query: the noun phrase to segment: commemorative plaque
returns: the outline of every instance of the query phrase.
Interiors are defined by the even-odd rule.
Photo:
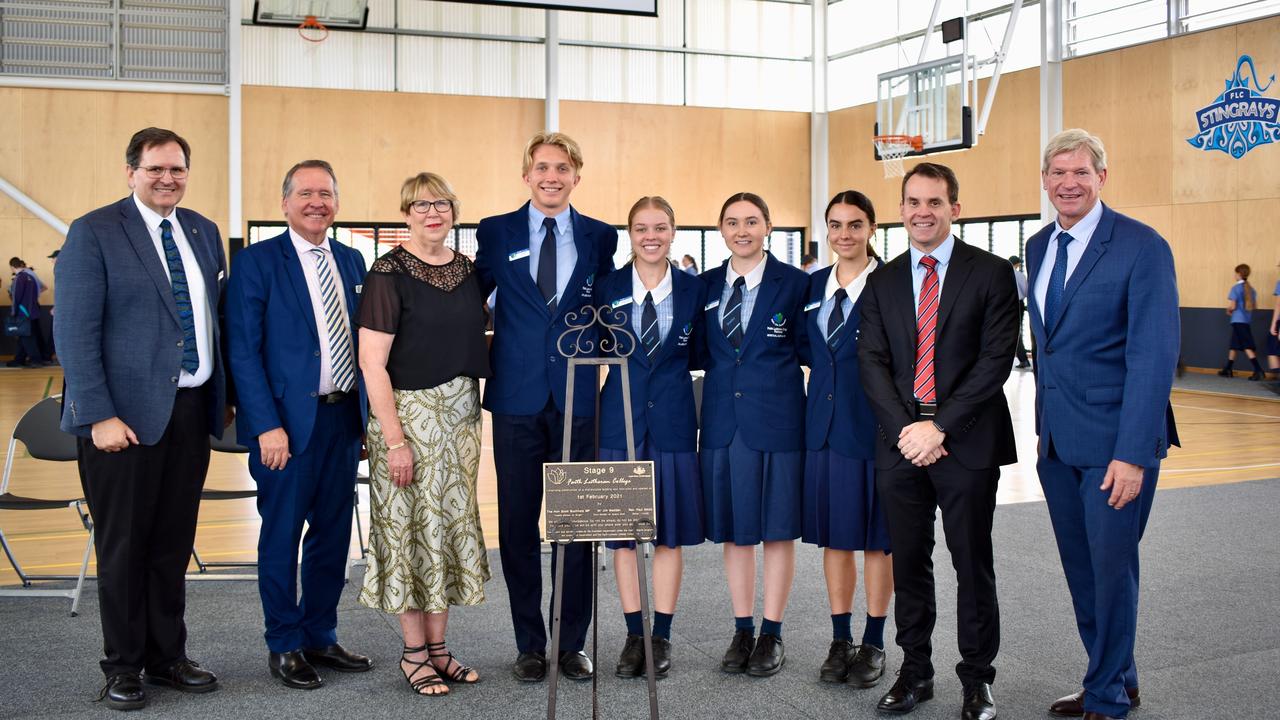
[[[634,540],[638,532],[642,539],[652,540],[656,521],[653,461],[616,462],[544,463],[544,515],[543,536],[545,541],[583,541]]]

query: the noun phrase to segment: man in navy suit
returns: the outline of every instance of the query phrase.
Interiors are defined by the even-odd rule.
[[[336,642],[337,606],[344,583],[349,548],[354,486],[366,415],[366,402],[356,360],[356,312],[366,267],[360,253],[327,237],[338,207],[337,181],[331,165],[321,159],[297,163],[284,177],[282,207],[290,228],[279,236],[245,248],[235,256],[227,303],[229,360],[238,396],[237,437],[249,447],[249,469],[258,486],[258,509],[262,519],[259,543],[259,586],[264,612],[270,671],[287,687],[312,690],[324,684],[315,664],[347,673],[371,669],[370,658],[348,651]],[[299,539],[303,540],[300,599],[297,590]],[[304,520],[309,528],[302,538]]]
[[[905,654],[898,680],[878,704],[880,712],[906,713],[933,696],[932,633],[936,618],[932,557],[936,507],[941,509],[946,540],[957,577],[958,644],[961,658],[955,669],[963,685],[962,720],[995,720],[996,711],[991,689],[996,673],[993,663],[999,648],[999,621],[991,533],[1000,467],[1017,461],[1010,413],[1002,387],[1009,374],[1018,331],[1016,283],[1006,260],[962,242],[950,234],[951,222],[959,217],[958,182],[950,167],[924,162],[913,167],[903,178],[901,214],[911,243],[909,249],[869,277],[861,299],[862,329],[858,350],[863,385],[878,420],[877,487],[890,531],[896,600],[897,642]]]
[[[1041,180],[1058,217],[1029,240],[1026,250],[1032,289],[1029,295],[1031,324],[1036,343],[1038,468],[1075,611],[1078,628],[1089,659],[1081,691],[1052,703],[1050,713],[1063,717],[1122,718],[1139,703],[1137,672],[1133,657],[1138,603],[1139,545],[1151,508],[1161,459],[1178,440],[1170,402],[1171,387],[1179,352],[1180,334],[1176,281],[1171,248],[1154,230],[1105,206],[1098,198],[1107,177],[1106,154],[1100,139],[1074,128],[1052,138],[1044,151]]]
[[[126,178],[134,194],[73,221],[55,269],[58,323],[55,329],[64,375],[62,430],[77,435],[80,477],[95,523],[99,595],[105,657],[100,664],[108,680],[100,698],[115,710],[134,710],[146,705],[141,674],[145,670],[147,683],[169,686],[188,693],[216,690],[217,678],[186,657],[185,574],[194,540],[199,503],[210,456],[209,434],[220,436],[226,420],[226,388],[221,358],[218,307],[227,265],[217,226],[196,212],[177,208],[185,192],[190,160],[189,143],[172,131],[151,127],[134,134],[126,150]]]
[[[498,288],[491,358],[493,377],[486,382],[483,406],[493,414],[494,455],[498,486],[500,556],[509,594],[518,654],[513,670],[520,681],[542,681],[546,672],[547,625],[541,610],[542,580],[538,518],[542,500],[542,463],[561,461],[567,362],[559,353],[571,343],[557,343],[570,318],[582,324],[585,310],[592,302],[594,282],[612,270],[618,235],[614,227],[580,214],[568,204],[584,161],[578,144],[563,133],[537,133],[525,147],[523,177],[532,199],[515,212],[483,219],[477,231],[478,249],[474,266],[486,292]],[[588,544],[576,543],[565,548],[560,669],[571,679],[590,679],[594,669],[582,650],[591,614],[590,556]],[[575,381],[570,461],[591,461],[595,388],[593,372],[578,372]],[[594,330],[575,336],[580,348],[594,348]]]

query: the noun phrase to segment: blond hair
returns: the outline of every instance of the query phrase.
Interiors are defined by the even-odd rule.
[[[627,224],[628,228],[631,226],[637,213],[644,209],[658,209],[665,213],[669,219],[673,232],[676,228],[676,223],[673,209],[669,202],[661,196],[645,196],[636,201],[631,208],[628,214],[628,220]]]
[[[523,157],[522,174],[527,176],[533,164],[533,152],[542,145],[551,145],[562,149],[569,157],[574,166],[576,171],[580,172],[584,164],[581,150],[577,142],[567,135],[559,132],[548,132],[544,131],[536,134],[526,144]]]
[[[437,174],[429,172],[421,172],[405,180],[401,187],[400,210],[402,214],[407,214],[412,204],[419,199],[424,192],[440,199],[449,200],[452,205],[453,221],[457,222],[460,216],[460,204],[456,195],[447,180]]]
[[[1094,170],[1099,173],[1106,170],[1107,165],[1105,149],[1101,140],[1085,130],[1077,128],[1072,128],[1060,132],[1049,140],[1044,150],[1042,162],[1042,174],[1047,173],[1052,158],[1060,154],[1073,152],[1083,147],[1090,154]]]

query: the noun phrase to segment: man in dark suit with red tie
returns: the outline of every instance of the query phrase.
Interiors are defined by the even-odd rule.
[[[869,278],[863,298],[859,355],[864,386],[878,420],[877,487],[890,530],[896,597],[897,642],[905,654],[898,680],[878,704],[879,712],[905,714],[933,696],[932,633],[936,617],[932,560],[935,508],[941,508],[945,535],[958,581],[958,641],[961,659],[956,669],[964,688],[962,720],[994,720],[996,713],[991,691],[999,642],[999,622],[991,534],[999,467],[1017,461],[1012,425],[1002,386],[1010,372],[1017,336],[1017,290],[1006,260],[963,243],[950,234],[951,222],[959,217],[958,183],[950,167],[920,162],[903,178],[901,213],[911,247]]]

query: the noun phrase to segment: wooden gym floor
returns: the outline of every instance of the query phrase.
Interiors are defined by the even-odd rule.
[[[1280,477],[1280,449],[1277,445],[1280,401],[1175,391],[1172,399],[1184,447],[1173,449],[1161,472],[1160,489],[1239,482]],[[86,537],[72,510],[41,511],[0,511],[0,524],[26,570],[42,574],[76,573]],[[252,499],[208,502],[201,508],[196,547],[204,561],[254,561],[259,521]],[[1021,462],[1003,469],[998,499],[1001,504],[1043,499],[1035,473],[1034,382],[1031,373],[1015,370],[1004,388],[1012,409]],[[62,377],[60,368],[0,370],[0,430],[7,438],[23,412],[42,397],[60,392]],[[81,493],[75,465],[29,459],[20,444],[16,451],[10,492],[31,497],[79,497]],[[496,547],[497,514],[495,481],[487,413],[479,481],[479,502],[488,547]],[[254,486],[246,468],[246,456],[214,453],[205,487],[220,489],[250,489]],[[16,584],[16,573],[0,558],[0,585]],[[361,488],[361,521],[367,532],[367,493]]]

